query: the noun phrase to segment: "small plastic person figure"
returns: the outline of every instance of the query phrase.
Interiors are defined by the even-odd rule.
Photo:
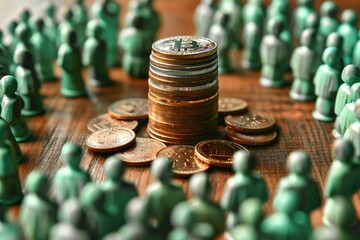
[[[161,230],[161,235],[166,236],[171,229],[171,225],[170,220],[171,213],[174,207],[179,203],[186,200],[185,194],[183,192],[181,186],[175,184],[171,180],[173,174],[172,169],[172,161],[167,158],[162,157],[154,160],[151,165],[151,173],[156,178],[156,182],[148,186],[146,190],[144,211],[147,213],[148,219],[152,219],[157,222],[156,229]]]
[[[20,25],[16,27],[16,37],[18,41],[14,52],[14,57],[16,53],[16,52],[22,49],[26,49],[31,52],[32,52],[32,48],[30,40],[31,34],[30,29],[25,25],[24,24],[20,24]]]
[[[58,51],[58,55],[57,62],[62,69],[61,82],[61,94],[66,97],[70,98],[77,97],[81,97],[86,95],[86,92],[81,71],[82,71],[82,65],[80,49],[77,45],[76,33],[72,28],[62,32],[63,43],[60,47]]]
[[[336,3],[331,1],[326,1],[321,4],[320,9],[320,19],[319,32],[325,39],[332,33],[337,31],[338,26],[338,22],[336,18],[336,15],[338,11],[338,7]]]
[[[231,46],[234,41],[233,34],[232,30],[228,27],[229,21],[229,15],[219,10],[215,15],[214,22],[210,28],[209,33],[209,38],[210,38],[217,42],[218,46],[218,70],[220,74],[227,73],[231,71],[230,61],[229,54]]]
[[[295,49],[292,55],[290,63],[293,73],[294,78],[290,92],[290,97],[295,100],[300,101],[308,101],[316,99],[314,88],[313,78],[318,67],[321,62],[318,62],[317,53],[315,50],[316,38],[316,32],[312,29],[307,29],[302,32],[300,41],[301,45]]]
[[[52,228],[50,234],[50,240],[60,240],[64,239],[71,240],[89,240],[91,239],[89,231],[86,231],[84,224],[86,222],[84,210],[82,208],[79,201],[75,197],[67,200],[62,204],[58,214],[59,218],[59,223],[55,224]]]
[[[356,119],[356,121],[349,126],[346,131],[343,138],[346,140],[350,141],[352,143],[355,150],[355,154],[353,159],[353,163],[359,165],[360,163],[360,100],[357,100],[355,103],[354,115]]]
[[[5,68],[7,73],[9,73],[11,61],[12,59],[12,55],[10,55],[10,52],[8,46],[6,46],[3,42],[3,33],[0,29],[0,65],[1,65]]]
[[[322,55],[325,48],[326,40],[326,38],[319,33],[319,27],[320,19],[317,13],[315,12],[310,14],[309,14],[306,20],[306,29],[309,29],[307,28],[314,30],[316,34],[316,43],[313,49],[316,51],[317,62],[321,63],[322,61]]]
[[[342,36],[343,40],[342,50],[343,54],[343,60],[345,65],[351,64],[353,59],[352,60],[354,48],[358,39],[358,33],[357,26],[358,16],[356,12],[351,9],[347,9],[342,12],[341,16],[341,20],[342,22],[339,26],[337,30],[338,33]]]
[[[84,43],[86,38],[85,35],[85,31],[88,20],[87,8],[86,7],[84,4],[84,0],[76,0],[76,3],[72,6],[73,18],[73,22],[76,33],[77,31],[78,41],[78,42],[81,47]]]
[[[261,42],[260,49],[260,53],[262,65],[260,81],[260,84],[267,87],[280,87],[285,84],[284,77],[286,66],[284,66],[284,63],[288,57],[289,51],[288,45],[282,40],[281,41],[280,35],[284,29],[284,25],[283,21],[278,18],[273,18],[268,21],[267,30],[268,34],[264,36]]]
[[[358,33],[358,38],[359,40],[357,41],[353,51],[353,64],[360,68],[360,30]]]
[[[50,183],[48,177],[43,173],[39,171],[32,171],[27,177],[25,183],[25,187],[28,194],[25,196],[20,208],[20,214],[19,219],[24,235],[26,239],[39,240],[47,240],[52,226],[55,224],[56,220],[57,207],[48,197],[48,192]]]
[[[200,36],[207,37],[213,20],[213,18],[217,9],[216,2],[215,0],[201,0],[201,3],[196,7],[194,15],[194,21],[196,30],[196,34],[194,35]]]
[[[95,17],[100,20],[103,25],[104,25],[103,38],[106,42],[107,50],[107,62],[108,66],[115,66],[117,63],[117,32],[118,32],[121,9],[120,5],[114,0],[98,0],[93,6],[92,10]]]
[[[29,29],[30,33],[30,37],[32,34],[32,27],[30,23],[31,13],[29,9],[24,9],[20,14],[20,26],[21,24],[25,25],[26,28]]]
[[[331,47],[335,47],[339,52],[339,59],[337,68],[340,72],[342,71],[344,67],[343,54],[343,48],[342,50],[343,42],[343,38],[339,33],[335,32],[333,32],[327,37],[326,42],[326,48]]]
[[[229,212],[227,219],[227,229],[230,230],[236,226],[239,222],[238,215],[238,209],[242,202],[248,198],[255,197],[259,199],[264,202],[266,202],[268,198],[268,193],[266,185],[264,180],[261,175],[252,172],[256,169],[257,159],[255,155],[243,151],[239,151],[234,154],[233,161],[233,170],[235,171],[235,175],[229,178],[226,184],[226,186],[221,202],[221,207],[225,210]]]
[[[58,46],[60,42],[60,37],[57,19],[56,18],[56,9],[55,5],[51,2],[50,1],[46,1],[45,3],[44,1],[44,16],[45,28],[45,32],[52,42],[53,46]],[[56,51],[52,59],[56,59],[56,53],[57,55]]]
[[[74,24],[74,16],[73,12],[71,8],[62,9],[63,16],[63,20],[59,26],[60,40],[61,40],[60,43],[64,43],[63,42],[64,39],[62,37],[64,33],[65,32],[69,29],[73,29],[76,32]],[[77,41],[77,45],[79,45],[78,42],[78,38]]]
[[[1,105],[1,117],[10,125],[11,131],[15,138],[17,142],[22,142],[27,140],[30,136],[30,131],[24,119],[21,114],[21,110],[23,107],[23,102],[20,96],[15,93],[18,87],[17,81],[14,77],[10,76],[6,76],[1,79],[1,87],[4,94]]]
[[[8,124],[4,121],[0,121],[0,182],[0,204],[10,205],[18,202],[22,199],[23,195],[20,181],[15,150],[12,143],[8,139]]]
[[[9,73],[13,75],[14,75],[15,70],[16,66],[13,61],[13,59],[12,57],[14,54],[18,40],[16,36],[16,29],[18,25],[19,24],[15,21],[11,21],[7,26],[8,33],[9,33],[8,35],[10,39],[9,40],[9,56],[11,56],[9,69]]]
[[[113,156],[108,158],[105,162],[104,169],[107,179],[100,187],[105,192],[106,200],[106,205],[110,213],[115,216],[117,227],[119,227],[125,223],[125,210],[126,206],[131,199],[137,197],[138,195],[136,188],[133,183],[122,179],[126,169],[124,162],[120,159]]]
[[[145,25],[144,19],[140,16],[136,16],[130,20],[132,20],[131,26],[124,29],[120,32],[119,41],[119,47],[124,51],[122,62],[122,69],[132,77],[138,77],[143,78],[148,75],[149,63],[149,56],[151,52],[151,47],[152,43],[150,38],[149,40],[149,35],[145,31]]]
[[[313,118],[320,121],[334,121],[336,116],[334,110],[336,94],[340,85],[340,73],[337,68],[339,64],[339,52],[335,47],[330,47],[325,50],[323,54],[323,58],[324,64],[318,67],[314,78],[315,92],[317,97],[315,107],[315,109],[312,114]]]
[[[299,39],[302,33],[306,28],[306,23],[307,17],[311,14],[315,12],[314,8],[313,7],[314,1],[312,0],[297,0],[297,5],[293,13],[293,25],[294,30],[293,31],[293,35],[298,39]]]
[[[82,156],[81,148],[78,144],[66,143],[61,150],[61,160],[67,165],[64,167],[59,169],[54,176],[53,189],[57,203],[61,204],[66,200],[70,198],[78,198],[82,189],[87,183],[91,182],[90,174],[80,168],[80,164]]]
[[[233,35],[233,43],[234,47],[239,48],[240,44],[241,46],[240,39],[240,35],[241,29],[240,31],[241,26],[242,14],[240,1],[234,0],[222,0],[218,9],[229,16],[228,27],[232,33]]]
[[[89,73],[89,80],[91,85],[96,86],[105,86],[111,84],[108,75],[108,70],[106,62],[107,57],[106,44],[105,40],[102,39],[102,33],[104,29],[98,20],[92,20],[88,22],[86,30],[87,39],[84,45],[83,54],[83,61],[84,65],[88,67]]]
[[[35,64],[35,68],[40,81],[44,82],[48,82],[56,80],[53,69],[53,64],[54,56],[56,56],[56,46],[53,42],[48,36],[45,31],[45,24],[43,19],[37,19],[34,24],[34,31],[32,36],[30,40],[32,45],[32,49],[34,54]]]

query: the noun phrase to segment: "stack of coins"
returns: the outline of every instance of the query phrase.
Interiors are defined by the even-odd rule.
[[[148,95],[149,105],[149,114],[148,133],[153,138],[169,144],[195,144],[202,140],[214,137],[217,131],[218,105],[218,83],[217,60],[217,44],[208,38],[191,36],[178,36],[162,39],[155,42],[152,47],[152,53],[150,57],[149,81],[149,91]]]

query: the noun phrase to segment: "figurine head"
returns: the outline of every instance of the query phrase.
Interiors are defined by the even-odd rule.
[[[356,99],[355,105],[354,114],[357,120],[360,121],[360,99],[358,99],[357,101]]]
[[[333,47],[329,47],[325,49],[322,56],[322,59],[324,63],[332,67],[336,67],[336,66],[339,61],[339,50],[337,48]]]
[[[74,226],[79,227],[83,225],[83,222],[85,218],[85,214],[78,199],[74,198],[73,198],[66,200],[61,206],[60,210],[58,213],[60,222],[64,222],[69,223]]]
[[[25,189],[26,189],[28,193],[35,194],[42,198],[47,198],[47,196],[49,188],[49,182],[48,178],[43,172],[39,171],[33,171],[26,177],[25,184]]]
[[[322,3],[320,7],[320,14],[323,18],[325,16],[328,17],[335,18],[338,10],[338,7],[336,3],[331,1],[326,1]]]
[[[356,12],[354,10],[350,9],[347,9],[343,11],[341,15],[341,20],[343,23],[347,23],[353,26],[356,26],[358,20],[358,16]]]
[[[29,9],[26,9],[22,11],[20,15],[20,19],[24,22],[28,22],[31,16],[31,13]]]
[[[76,46],[77,44],[77,35],[74,29],[70,28],[65,28],[64,31],[61,31],[61,35],[63,42],[71,46]]]
[[[197,221],[196,215],[189,206],[186,202],[184,202],[177,205],[176,205],[171,215],[171,222],[174,227],[183,228],[190,231],[196,223]]]
[[[8,32],[13,36],[15,36],[16,32],[16,27],[17,29],[18,23],[15,21],[11,21],[7,26]]]
[[[334,142],[332,147],[333,151],[333,158],[338,161],[340,161],[346,163],[351,163],[354,153],[354,148],[353,144],[349,141],[344,139],[336,139]]]
[[[274,207],[276,211],[277,212],[281,212],[289,214],[291,214],[297,211],[298,211],[300,204],[300,197],[298,191],[295,189],[289,188],[287,188],[277,193],[276,201],[274,201]]]
[[[291,153],[290,154],[287,159],[287,167],[289,172],[294,174],[304,176],[310,173],[310,157],[307,152],[301,151],[295,151]]]
[[[120,159],[114,156],[110,156],[112,157],[107,158],[104,164],[104,170],[107,177],[108,178],[111,180],[118,182],[120,182],[126,169],[125,163]]]
[[[33,65],[33,57],[30,51],[24,48],[20,48],[22,49],[15,51],[14,56],[14,61],[16,64],[25,68],[31,68]]]
[[[34,25],[37,30],[41,32],[44,28],[45,27],[45,23],[43,19],[42,18],[38,18],[34,21]]]
[[[17,26],[16,31],[15,31],[17,39],[22,42],[26,42],[29,41],[30,37],[30,30],[27,26],[23,24],[19,24],[19,26]]]
[[[341,76],[343,81],[349,85],[353,85],[355,83],[360,82],[360,69],[355,65],[350,64],[352,65],[348,65],[343,69],[342,74]]]
[[[343,229],[348,229],[353,227],[357,222],[355,211],[355,209],[352,201],[351,198],[346,197],[342,196],[338,195],[340,196],[333,196],[332,201],[327,203],[332,205],[328,207],[332,209],[332,211],[330,215],[329,213],[328,219],[331,224],[338,228]]]
[[[89,21],[86,27],[86,34],[88,37],[92,37],[98,39],[100,38],[103,31],[103,27],[101,23],[97,20],[94,19],[94,20]]]
[[[84,186],[84,187],[81,192],[80,197],[80,202],[83,207],[88,208],[92,208],[98,211],[100,210],[101,211],[104,207],[105,198],[105,194],[100,188],[100,187],[93,183],[89,183]]]
[[[17,89],[18,85],[17,81],[13,76],[7,75],[8,76],[4,76],[1,80],[1,88],[5,95],[10,96],[14,96]]]
[[[72,21],[73,19],[73,12],[71,8],[69,8],[62,10],[63,12],[63,20],[66,21]]]
[[[278,17],[274,17],[270,19],[267,24],[267,33],[270,34],[277,36],[280,36],[281,33],[284,29],[284,23],[282,18]]]
[[[343,41],[343,37],[339,34],[336,32],[334,32],[330,34],[327,38],[326,43],[326,47],[334,47],[338,49],[342,49]]]
[[[46,1],[43,3],[43,7],[44,11],[48,17],[53,18],[55,14],[55,6],[52,2],[48,1]]]
[[[216,12],[214,22],[219,24],[223,26],[227,26],[227,25],[229,21],[229,15],[226,13],[220,10]]]
[[[306,28],[311,28],[315,30],[317,30],[319,27],[319,23],[320,23],[318,14],[314,12],[315,13],[311,13],[307,16],[305,26],[306,24]]]
[[[128,203],[125,210],[125,217],[127,222],[133,222],[144,223],[148,220],[147,219],[145,215],[146,214],[144,210],[144,200],[143,200],[139,197],[135,197],[137,198],[132,198]]]
[[[76,0],[76,3],[80,5],[82,5],[84,2],[84,0]]]
[[[145,20],[143,16],[138,15],[134,15],[130,20],[130,26],[136,27],[135,28],[140,30],[144,29],[145,25]]]
[[[151,172],[154,177],[159,181],[162,183],[166,184],[170,182],[173,175],[172,167],[173,163],[171,159],[169,159],[171,158],[161,157],[154,160],[151,165]]]
[[[310,48],[310,47],[314,46],[316,39],[316,33],[314,29],[309,28],[307,29],[306,29],[302,32],[300,40],[301,44],[301,45],[306,46]]]
[[[64,163],[65,163],[73,169],[79,169],[79,166],[81,161],[82,153],[81,148],[79,145],[71,143],[67,143],[62,147],[61,152],[61,158]]]
[[[241,220],[242,221],[246,224],[252,226],[257,226],[261,223],[264,218],[263,205],[260,199],[256,198],[248,198],[240,205],[238,214]]]
[[[189,189],[195,197],[205,200],[207,200],[212,190],[212,184],[209,177],[206,173],[199,173],[192,176],[191,177],[189,181]]]
[[[236,151],[234,154],[233,158],[233,162],[232,167],[235,172],[238,173],[248,174],[252,172],[256,167],[257,163],[257,159],[255,155],[251,153],[243,151]]]

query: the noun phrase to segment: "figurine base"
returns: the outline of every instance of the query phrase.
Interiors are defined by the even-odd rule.
[[[62,89],[61,91],[61,95],[65,97],[70,98],[85,97],[87,95],[85,90],[83,91],[76,91],[68,89]]]
[[[308,101],[312,101],[316,99],[316,96],[302,95],[299,94],[295,92],[291,91],[290,90],[289,94],[291,98],[297,101],[304,101],[302,102]]]
[[[18,143],[19,142],[24,142],[29,139],[31,135],[29,131],[29,133],[27,135],[23,136],[16,137],[15,135],[15,138]]]
[[[331,116],[325,115],[316,111],[313,111],[312,114],[313,118],[320,121],[331,122],[335,120],[335,116]]]
[[[332,132],[333,137],[336,139],[340,138],[343,136],[335,129],[333,129]]]
[[[28,110],[22,109],[21,111],[21,115],[27,117],[35,116],[43,114],[45,111],[44,107],[43,109],[35,110]]]
[[[276,81],[261,77],[260,79],[260,83],[262,86],[269,87],[283,87],[285,85],[285,81],[283,80],[278,80]]]

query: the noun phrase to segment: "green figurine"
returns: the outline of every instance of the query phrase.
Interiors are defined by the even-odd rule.
[[[32,47],[34,55],[35,63],[35,67],[37,74],[39,78],[42,82],[48,82],[56,80],[53,69],[53,60],[56,55],[56,50],[57,52],[56,46],[53,42],[48,36],[45,31],[45,23],[43,19],[37,19],[34,24],[34,31],[32,36],[30,40],[32,44]]]
[[[360,31],[358,33],[358,39],[359,39],[356,43],[353,51],[353,64],[360,68]]]
[[[19,145],[11,131],[9,124],[2,118],[0,116],[0,124],[2,125],[6,124],[6,130],[4,131],[3,132],[6,137],[7,137],[6,140],[10,142],[14,150],[16,162],[19,163],[24,159],[24,157],[22,153]]]
[[[30,131],[25,120],[24,119],[21,114],[21,110],[24,106],[23,101],[20,96],[16,92],[18,85],[17,80],[11,76],[6,76],[1,79],[1,87],[4,94],[1,105],[1,117],[10,125],[11,131],[15,138],[17,142],[24,142],[30,138]]]
[[[320,9],[320,19],[319,32],[325,39],[332,33],[337,31],[338,25],[339,24],[336,18],[337,13],[338,11],[338,7],[336,3],[331,1],[326,1],[321,4]]]
[[[336,116],[334,111],[336,96],[336,94],[340,85],[340,73],[337,67],[339,64],[339,50],[333,47],[330,47],[325,50],[323,54],[323,58],[324,64],[318,67],[314,78],[315,92],[317,97],[315,107],[315,109],[312,114],[313,118],[320,121],[334,121]]]
[[[61,94],[66,97],[70,98],[86,96],[85,86],[83,81],[82,72],[82,65],[80,49],[77,45],[77,41],[76,32],[72,29],[68,29],[62,33],[63,42],[60,47],[58,51],[58,55],[57,62],[62,69],[61,82]]]
[[[104,86],[109,85],[113,82],[109,81],[108,72],[106,61],[107,57],[106,44],[105,40],[102,39],[102,33],[104,29],[100,22],[97,20],[92,20],[87,24],[86,33],[87,37],[86,41],[84,45],[83,54],[83,61],[84,65],[88,67],[89,73],[89,81],[91,85],[96,86]]]
[[[345,65],[351,64],[353,59],[353,54],[354,48],[358,39],[358,32],[357,27],[358,17],[357,12],[351,9],[347,9],[342,12],[341,16],[341,20],[342,22],[339,26],[337,30],[338,33],[342,36],[343,40],[342,50],[343,54],[343,61]]]
[[[87,8],[86,7],[84,4],[84,0],[76,0],[76,3],[72,6],[73,18],[73,22],[75,30],[77,33],[78,38],[78,42],[80,46],[84,46],[83,45],[86,39],[85,32],[86,27],[88,20]]]
[[[215,0],[201,0],[200,4],[196,7],[194,15],[194,22],[196,31],[195,35],[199,36],[206,37],[208,36],[209,32],[214,16],[217,9],[216,2]]]
[[[346,140],[350,141],[352,143],[355,150],[355,154],[353,158],[353,163],[359,166],[360,162],[360,100],[355,101],[354,114],[356,121],[351,124],[346,130],[343,138]]]
[[[16,27],[16,36],[18,41],[16,46],[15,49],[13,57],[16,55],[16,52],[21,50],[22,49],[26,49],[32,53],[33,54],[32,50],[32,46],[30,40],[31,34],[30,30],[26,25],[22,24],[20,24],[20,25]]]
[[[157,230],[161,230],[161,234],[165,237],[171,229],[171,225],[170,220],[171,213],[174,207],[179,203],[186,200],[185,194],[180,186],[172,182],[171,179],[173,174],[172,169],[172,162],[170,159],[161,157],[154,160],[151,165],[151,173],[156,178],[156,182],[148,186],[146,190],[144,211],[145,211],[149,219],[153,219],[152,223],[156,222],[156,227],[154,226]]]
[[[120,32],[119,41],[119,47],[123,50],[122,67],[123,70],[132,77],[138,77],[143,78],[148,76],[149,64],[150,63],[149,56],[151,52],[152,43],[148,35],[145,31],[145,24],[144,20],[141,16],[137,16],[132,19],[131,26],[124,29]]]
[[[257,159],[255,155],[243,151],[239,151],[234,154],[233,161],[233,170],[235,171],[235,175],[229,178],[226,184],[225,190],[223,196],[221,200],[221,207],[226,211],[228,211],[227,222],[227,229],[230,230],[236,226],[239,222],[238,215],[238,209],[242,202],[248,198],[255,197],[259,199],[263,202],[267,201],[269,196],[265,182],[262,176],[257,173],[253,173],[256,167],[257,163]]]
[[[230,18],[229,19],[229,15],[219,10],[215,13],[214,22],[210,28],[209,32],[208,37],[217,42],[218,46],[218,70],[220,74],[228,73],[232,71],[230,64],[230,59],[229,55],[231,48],[233,42],[235,42],[234,36],[232,30],[228,27]]]
[[[17,163],[16,155],[14,147],[11,141],[8,140],[8,131],[7,133],[9,127],[5,121],[0,121],[0,130],[1,134],[0,135],[0,204],[4,204],[8,205],[13,204],[18,202],[22,199],[23,195],[21,187]]]
[[[119,26],[121,7],[116,1],[112,0],[98,0],[93,6],[92,10],[95,17],[104,25],[103,38],[106,42],[107,50],[107,62],[108,66],[115,66],[117,63],[117,34]]]
[[[8,46],[6,46],[3,42],[3,33],[0,29],[0,65],[4,68],[5,68],[6,73],[9,74],[11,61],[12,60],[12,56]]]
[[[59,25],[60,43],[60,44],[64,43],[63,35],[70,29],[74,30],[76,32],[74,24],[74,16],[73,12],[71,8],[66,8],[68,9],[63,9],[63,20],[61,24]],[[79,45],[79,42],[77,38],[76,42],[77,40],[76,44]]]
[[[57,47],[59,45],[60,41],[60,37],[58,25],[59,25],[56,18],[56,9],[55,5],[51,2],[50,1],[46,1],[45,3],[44,1],[44,17],[45,27],[45,31],[47,35],[52,42],[52,46],[53,45]],[[53,58],[54,59],[56,59],[56,55],[57,53],[55,51]]]
[[[292,18],[293,22],[293,34],[297,40],[301,37],[302,32],[306,29],[306,25],[307,17],[311,14],[315,12],[314,7],[313,9],[314,1],[312,0],[297,0],[297,5],[295,9],[294,10]]]
[[[316,34],[316,42],[314,47],[312,48],[315,50],[316,54],[317,62],[321,63],[322,61],[322,55],[326,45],[326,38],[319,33],[319,29],[320,19],[317,13],[315,12],[308,15],[306,21],[306,29],[309,29],[307,28],[314,30]]]
[[[44,113],[44,109],[42,96],[40,94],[40,89],[41,85],[34,70],[34,62],[32,54],[26,49],[21,49],[18,51],[16,51],[14,58],[17,65],[15,76],[18,82],[17,92],[23,101],[23,107],[21,110],[21,115],[29,117],[38,115]]]
[[[28,194],[24,198],[21,205],[20,210],[19,220],[24,234],[26,239],[31,240],[47,240],[52,226],[56,223],[56,214],[57,208],[55,204],[49,199],[48,194],[49,187],[50,185],[48,177],[43,173],[39,171],[32,171],[27,177],[25,183],[25,188]]]
[[[30,20],[32,16],[32,15],[29,9],[24,9],[20,14],[20,26],[21,24],[23,25],[28,29],[29,29],[30,33],[30,37],[32,34],[32,27],[30,21]]]
[[[0,205],[0,239],[11,240],[22,240],[23,238],[20,229],[15,225],[10,222],[6,217],[7,210],[5,206],[4,205]]]
[[[119,227],[125,224],[125,210],[126,206],[131,199],[137,197],[138,195],[136,188],[133,183],[122,179],[126,169],[125,163],[121,160],[113,156],[108,158],[105,162],[104,169],[107,179],[100,187],[105,192],[106,200],[106,205],[108,208],[110,213],[115,216],[117,227]]]
[[[241,36],[240,38],[241,29],[242,11],[240,1],[236,0],[222,0],[219,6],[219,10],[229,16],[228,25],[227,23],[228,27],[229,28],[233,35],[232,44],[235,48],[239,48],[241,44]]]
[[[295,100],[300,101],[308,101],[313,100],[316,98],[314,90],[314,85],[313,80],[315,73],[317,69],[320,64],[317,57],[317,53],[314,48],[316,41],[316,32],[312,29],[307,29],[302,32],[300,41],[301,45],[295,49],[292,55],[290,63],[293,73],[294,78],[290,92],[290,97]]]
[[[87,231],[84,225],[86,221],[85,217],[85,213],[81,206],[80,202],[76,198],[72,198],[67,200],[62,204],[58,213],[59,223],[55,224],[51,229],[50,234],[50,240],[64,240],[62,239],[71,240],[90,240],[91,238],[89,231]]]
[[[343,38],[339,33],[335,32],[333,32],[327,37],[326,42],[326,48],[331,47],[335,47],[339,52],[339,59],[337,68],[340,72],[342,71],[344,67],[343,54],[342,45],[343,47]]]
[[[10,39],[9,40],[9,56],[11,56],[9,69],[9,73],[12,75],[14,75],[15,70],[16,66],[13,61],[12,55],[13,57],[16,47],[17,43],[18,45],[18,40],[16,34],[16,29],[18,25],[19,24],[15,21],[11,21],[7,26],[8,33]]]
[[[82,189],[87,183],[91,182],[91,178],[88,172],[85,171],[80,168],[80,164],[82,156],[81,148],[78,144],[66,143],[61,150],[61,159],[66,165],[65,167],[58,169],[54,177],[53,189],[57,203],[61,204],[66,200],[70,198],[78,198],[80,194]]]
[[[285,27],[283,21],[279,18],[273,18],[268,21],[267,28],[267,34],[263,38],[261,42],[260,49],[260,53],[262,65],[260,81],[260,84],[267,87],[280,87],[285,84],[284,75],[286,68],[284,65],[284,63],[288,57],[289,52],[289,48],[287,44],[279,37]]]

